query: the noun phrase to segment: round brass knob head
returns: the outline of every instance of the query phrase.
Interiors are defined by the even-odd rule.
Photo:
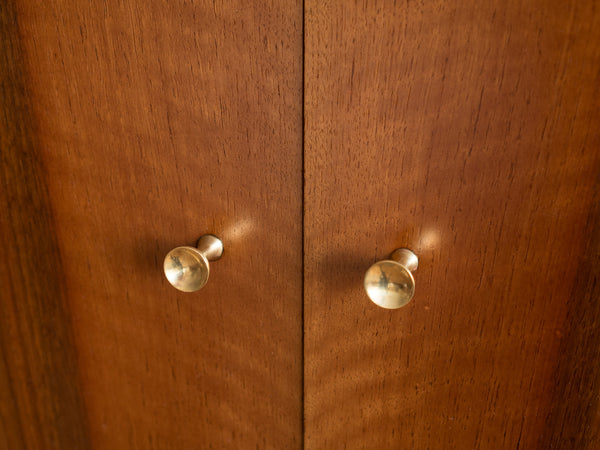
[[[389,260],[380,261],[374,264],[367,270],[364,280],[364,287],[369,298],[376,304],[381,307],[388,309],[394,309],[399,308],[409,303],[414,294],[415,288],[415,281],[411,271],[416,269],[418,262],[416,255],[407,249],[398,249],[391,255],[397,261]]]
[[[184,292],[193,292],[199,290],[207,283],[210,271],[209,263],[205,256],[197,249],[192,247],[182,246],[184,247],[178,247],[170,251],[166,256],[164,262],[164,271],[167,278],[171,285],[177,289]]]
[[[172,286],[181,291],[186,292],[193,292],[202,288],[207,282],[209,277],[210,271],[209,261],[213,261],[219,259],[223,252],[223,244],[215,235],[204,235],[199,239],[197,248],[186,246],[178,247],[170,251],[166,256],[164,262],[164,272],[166,277]]]

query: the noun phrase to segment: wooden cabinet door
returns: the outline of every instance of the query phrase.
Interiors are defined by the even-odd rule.
[[[2,262],[0,272],[0,449],[86,449],[299,448],[302,440],[302,5],[295,1],[250,3],[239,1],[105,1],[29,0],[3,2],[0,8],[0,135],[2,164],[0,193]],[[225,256],[212,266],[209,283],[202,291],[187,295],[173,289],[162,274],[163,257],[173,246],[194,245],[201,233],[219,234],[225,244]]]
[[[600,13],[593,1],[377,2],[313,1],[300,2],[117,1],[6,1],[0,8],[0,203],[0,241],[3,253],[0,280],[0,449],[65,449],[300,448],[594,448],[598,447],[599,239],[599,109]],[[399,311],[382,310],[368,301],[361,282],[367,266],[403,245],[420,256],[415,299]],[[178,294],[162,276],[162,257],[174,246],[191,245],[206,231],[219,235],[226,245],[223,259],[214,263],[209,284],[197,294]]]
[[[598,283],[599,243],[598,179],[600,164],[598,124],[600,120],[600,11],[595,1],[387,1],[359,2],[308,0],[305,4],[305,448],[494,449],[599,448],[598,416],[600,319]],[[384,310],[367,301],[361,281],[369,265],[405,245],[420,256],[414,300],[400,310]]]

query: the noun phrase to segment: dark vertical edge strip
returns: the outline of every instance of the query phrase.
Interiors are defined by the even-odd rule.
[[[26,448],[55,449],[83,449],[89,447],[85,410],[79,387],[76,353],[60,260],[58,241],[54,232],[49,196],[39,152],[34,120],[25,83],[24,56],[21,45],[15,2],[9,1],[0,5],[0,246],[2,254],[0,266],[0,371],[0,414],[2,437],[11,449]]]
[[[552,408],[548,416],[544,436],[541,440],[542,448],[560,448],[597,449],[600,442],[600,364],[598,354],[600,350],[600,232],[600,191],[597,185],[585,229],[586,238],[578,264],[576,281],[568,303],[569,307],[564,323],[570,328],[563,331],[565,333],[558,355],[559,359],[555,375],[556,387],[553,395]]]
[[[301,289],[302,305],[301,309],[302,321],[302,355],[301,359],[302,373],[301,411],[302,425],[301,429],[302,435],[302,448],[304,449],[306,445],[305,440],[305,395],[306,391],[305,386],[306,375],[305,370],[305,363],[306,359],[305,350],[305,337],[306,333],[305,324],[306,323],[305,316],[305,268],[306,256],[305,239],[306,217],[306,191],[305,193],[306,178],[305,151],[306,153],[305,140],[305,135],[306,131],[305,122],[305,116],[306,112],[305,105],[305,93],[306,89],[305,80],[306,75],[305,70],[306,40],[306,4],[304,0],[302,2],[302,57],[302,62],[301,66],[302,74],[301,112],[302,122],[301,126],[302,132],[301,142],[302,164],[302,228],[301,232],[302,246],[302,285]]]

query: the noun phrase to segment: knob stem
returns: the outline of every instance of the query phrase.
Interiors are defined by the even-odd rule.
[[[214,261],[220,259],[223,253],[223,244],[221,240],[217,237],[210,234],[206,234],[201,237],[198,241],[196,246],[201,253],[210,261]]]
[[[394,251],[390,256],[391,259],[397,262],[403,266],[411,272],[415,272],[418,267],[418,257],[410,250],[406,248],[399,248]]]

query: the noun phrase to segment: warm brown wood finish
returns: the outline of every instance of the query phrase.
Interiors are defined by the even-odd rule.
[[[600,328],[598,319],[600,315],[600,265],[597,261],[600,257],[600,233],[598,233],[600,212],[600,192],[596,189],[593,209],[590,213],[585,232],[588,242],[582,251],[574,288],[570,297],[566,321],[569,325],[568,334],[561,340],[560,355],[555,373],[556,385],[551,413],[548,418],[547,427],[549,431],[544,437],[541,448],[551,448],[596,449],[600,440],[600,411],[598,395],[600,391],[600,364],[598,364],[598,354],[600,339]]]
[[[24,69],[17,75],[25,86],[22,100],[32,106],[29,115],[11,118],[8,127],[24,124],[23,138],[33,150],[5,169],[15,177],[29,177],[35,204],[27,207],[7,226],[11,230],[32,222],[36,240],[57,237],[44,245],[41,270],[34,242],[21,246],[28,234],[2,237],[11,259],[31,262],[22,279],[12,274],[12,291],[2,293],[4,302],[29,284],[50,289],[46,296],[62,306],[61,293],[67,296],[68,314],[57,308],[58,336],[34,334],[24,335],[22,354],[40,349],[48,352],[49,365],[39,377],[46,377],[56,368],[57,386],[47,387],[51,412],[21,411],[19,392],[1,409],[8,436],[41,424],[40,439],[29,446],[26,436],[16,437],[12,448],[46,448],[54,414],[82,397],[86,412],[72,410],[55,431],[66,450],[75,439],[99,449],[294,448],[301,446],[302,268],[302,147],[302,6],[299,2],[123,1],[82,2],[29,0],[18,2],[17,27],[9,31],[9,45],[21,46],[23,52],[7,56]],[[177,293],[161,274],[164,255],[176,245],[191,245],[206,231],[221,236],[225,245],[225,256],[213,265],[208,285],[196,294]],[[26,391],[24,409],[39,405],[36,377],[15,383]],[[64,315],[71,317],[79,373],[70,373],[72,357],[67,336],[69,320]],[[14,326],[44,327],[46,317],[29,317],[26,309]],[[3,329],[3,351],[18,339]],[[35,355],[23,363],[26,371],[37,361]],[[26,205],[27,191],[15,200]],[[8,396],[2,374],[2,400]],[[67,347],[57,350],[54,346],[66,339]],[[6,307],[18,308],[18,297]],[[12,144],[3,142],[2,155]],[[7,408],[18,409],[16,419]]]
[[[26,87],[23,81],[23,54],[18,35],[14,5],[9,2],[0,6],[0,250],[1,254],[0,263],[0,449],[43,449],[88,448],[86,420],[77,372],[77,361],[55,228],[51,215],[48,190],[43,168],[40,163],[40,147]]]
[[[307,448],[413,448],[417,449],[528,448],[598,448],[598,355],[600,312],[598,302],[599,257],[596,236],[600,222],[596,194],[600,164],[598,125],[600,121],[600,12],[595,1],[348,2],[307,0],[305,24],[305,442]],[[401,245],[411,248],[420,256],[415,299],[405,308],[391,312],[377,307],[363,294],[362,277],[369,265]]]
[[[0,5],[0,246],[0,449],[70,449],[301,448],[437,449],[600,448],[600,301],[600,134],[600,10],[594,1],[511,1],[349,2],[342,0],[298,2],[188,1],[125,1],[11,0]],[[365,269],[403,245],[420,255],[415,299],[400,311],[381,310],[368,300],[361,285]],[[226,254],[212,266],[210,283],[195,294],[177,293],[161,274],[164,255],[174,246],[191,245],[206,231],[222,236]],[[302,165],[302,107],[305,145]],[[302,73],[304,13],[305,67]]]

